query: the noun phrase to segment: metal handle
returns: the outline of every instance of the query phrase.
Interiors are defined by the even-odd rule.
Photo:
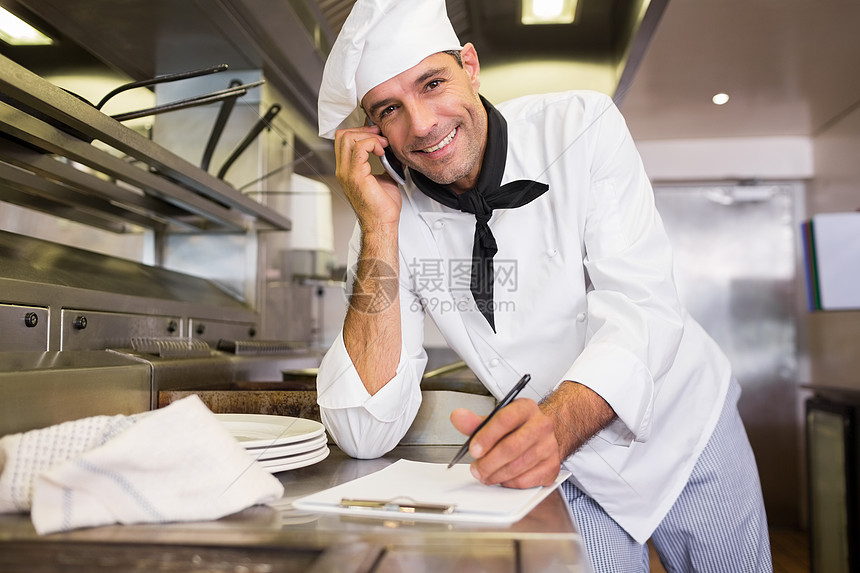
[[[110,99],[119,93],[140,87],[144,87],[166,82],[192,78],[219,72],[229,69],[227,64],[219,64],[219,65],[192,71],[161,75],[150,79],[127,83],[116,88],[104,96],[100,102],[95,107],[100,110],[106,103]]]

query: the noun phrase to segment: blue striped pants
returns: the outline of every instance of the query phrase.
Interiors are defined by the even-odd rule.
[[[666,572],[745,573],[773,572],[765,511],[755,459],[736,406],[741,390],[733,380],[722,413],[711,438],[700,456],[684,489],[651,538]],[[648,546],[637,543],[595,502],[567,480],[562,487],[578,526],[595,573],[636,573],[649,571]]]

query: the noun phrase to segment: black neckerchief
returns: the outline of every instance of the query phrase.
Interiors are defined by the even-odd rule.
[[[499,249],[488,223],[495,209],[517,208],[529,203],[547,191],[549,185],[529,180],[519,180],[500,185],[505,169],[507,150],[507,123],[503,116],[486,100],[481,96],[481,101],[487,113],[487,143],[480,173],[475,187],[462,194],[457,194],[446,185],[440,185],[415,170],[411,171],[416,186],[427,196],[448,207],[475,214],[476,222],[473,249],[470,288],[477,306],[495,333],[493,310],[493,287],[494,281],[493,258]]]

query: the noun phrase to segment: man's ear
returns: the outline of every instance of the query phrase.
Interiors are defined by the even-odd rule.
[[[461,50],[460,54],[464,69],[467,73],[476,91],[477,91],[480,85],[479,74],[480,70],[480,66],[476,49],[472,43],[466,43]]]

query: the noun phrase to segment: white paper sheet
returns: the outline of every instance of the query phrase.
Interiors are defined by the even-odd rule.
[[[293,507],[306,511],[329,512],[368,517],[395,519],[497,523],[511,523],[520,519],[570,476],[569,472],[563,470],[552,486],[523,489],[515,489],[481,484],[471,475],[468,464],[458,464],[447,470],[447,464],[419,462],[402,459],[377,472],[293,501]],[[425,504],[454,505],[454,512],[445,514],[420,512],[406,513],[383,509],[343,507],[341,502],[343,498]]]
[[[818,214],[812,218],[817,266],[816,270],[821,300],[821,307],[825,310],[839,310],[860,309],[860,212]]]

